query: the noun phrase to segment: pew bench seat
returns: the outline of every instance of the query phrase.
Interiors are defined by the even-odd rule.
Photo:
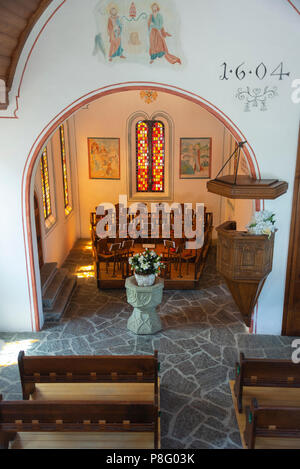
[[[37,383],[35,386],[35,391],[30,396],[30,400],[98,400],[103,402],[108,401],[119,401],[154,402],[155,393],[154,384],[152,383]]]
[[[281,406],[300,407],[300,394],[299,389],[295,388],[262,387],[248,386],[243,387],[243,406],[242,413],[239,412],[237,398],[234,391],[235,381],[230,381],[230,387],[237,421],[239,428],[242,444],[244,449],[247,449],[244,434],[246,427],[246,408],[251,406],[251,402],[255,397],[261,406]],[[257,436],[255,448],[258,449],[300,449],[300,439],[294,438],[280,438],[258,437]]]
[[[265,450],[272,450],[277,449],[281,450],[300,449],[300,441],[299,439],[287,438],[272,438],[260,437],[256,437],[256,440],[255,449],[260,450],[258,449]]]
[[[290,360],[264,359],[246,358],[244,353],[240,353],[240,361],[236,364],[235,395],[237,399],[238,407],[240,414],[244,408],[243,397],[244,388],[282,388],[287,390],[292,389],[296,389],[299,394],[300,386],[300,368],[298,364],[294,363]]]
[[[35,428],[23,430],[19,427],[16,437],[10,441],[10,448],[37,449],[49,448],[54,449],[64,448],[69,449],[77,448],[126,449],[151,449],[160,448],[159,388],[157,351],[152,355],[114,356],[26,356],[22,350],[18,358],[19,370],[23,393],[23,399],[24,409],[17,404],[23,412],[27,410],[26,403],[39,411],[42,419],[46,417],[41,410],[48,412],[47,407],[50,403],[54,412],[59,412],[63,415],[65,411],[64,406],[72,408],[74,412],[85,413],[84,401],[89,408],[92,402],[97,403],[96,412],[103,408],[109,419],[113,418],[117,408],[121,408],[125,415],[128,410],[136,419],[134,412],[141,408],[145,413],[137,417],[142,423],[144,417],[149,419],[149,409],[156,409],[156,416],[153,423],[148,421],[146,427],[148,431],[142,431],[140,426],[133,428],[131,424],[121,432],[117,428],[112,432],[100,426],[91,434],[87,426],[83,434],[74,420],[74,432],[69,432],[68,427],[49,433],[47,428],[40,427],[42,431],[35,432]],[[73,415],[67,415],[66,424],[74,419]],[[11,406],[6,403],[3,408],[8,410]],[[150,424],[155,427],[154,431],[148,429]]]
[[[102,402],[136,402],[153,403],[155,400],[155,383],[36,383],[34,393],[30,395],[29,401],[70,401],[75,400],[88,401],[92,400]],[[96,448],[108,449],[112,447],[106,445],[115,444],[114,448],[126,448],[149,449],[153,448],[153,435],[144,434],[127,435],[123,442],[124,434],[114,435],[107,433],[101,441],[96,440],[94,434],[91,443],[92,445],[97,444]],[[40,433],[41,443],[34,438],[28,439],[26,432],[15,443],[20,450],[24,444],[24,448],[42,448],[41,445],[46,444],[43,434]],[[64,438],[62,444],[67,444],[66,448],[72,448],[74,433],[69,440]],[[52,436],[49,441],[49,445],[56,444],[55,448],[59,448],[59,437],[57,443],[53,434],[48,434]],[[158,377],[157,381],[158,391],[157,400],[158,408],[160,408],[160,381]],[[158,423],[159,441],[160,439],[160,416],[158,416]],[[77,435],[74,444],[75,449],[78,440]],[[113,442],[109,442],[113,435]],[[51,446],[45,446],[46,449]]]
[[[153,355],[109,356],[26,356],[21,350],[18,357],[19,370],[24,400],[86,400],[93,399],[102,400],[155,402],[159,397],[158,368],[157,350]]]
[[[19,432],[14,441],[10,443],[9,449],[96,449],[154,449],[154,437],[153,433],[144,433],[140,432],[126,433],[110,433],[112,432],[98,434],[86,432],[78,433],[49,433],[27,432],[29,433]]]

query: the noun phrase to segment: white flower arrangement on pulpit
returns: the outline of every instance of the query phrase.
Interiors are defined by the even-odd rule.
[[[275,220],[275,214],[266,210],[261,211],[256,211],[252,217],[249,223],[246,227],[249,233],[259,235],[267,235],[269,239],[274,231],[276,231]]]
[[[161,260],[161,256],[160,256],[152,250],[146,249],[143,253],[134,255],[134,256],[129,258],[129,262],[131,270],[134,271],[135,277],[139,286],[149,286],[154,284],[155,278],[159,275],[161,271],[165,266]]]

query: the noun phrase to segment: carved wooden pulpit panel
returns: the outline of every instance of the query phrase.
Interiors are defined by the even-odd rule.
[[[228,287],[238,307],[244,318],[246,325],[250,327],[252,313],[266,279],[272,268],[274,240],[274,232],[270,238],[265,235],[255,235],[244,232],[236,231],[236,222],[229,221],[224,223],[217,228],[218,236],[217,263],[217,269],[225,279]]]

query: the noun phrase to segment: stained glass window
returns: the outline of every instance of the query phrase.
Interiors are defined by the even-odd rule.
[[[60,137],[61,153],[62,170],[63,174],[63,180],[64,200],[65,214],[67,215],[71,212],[72,208],[70,204],[69,186],[68,183],[67,165],[66,156],[65,135],[64,125],[62,124],[59,128]]]
[[[49,182],[49,178],[48,159],[47,148],[45,147],[42,154],[40,162],[41,171],[42,193],[43,201],[44,217],[45,221],[52,213],[51,204],[50,187]]]
[[[136,164],[137,186],[137,192],[164,192],[164,173],[165,151],[165,133],[164,124],[159,121],[139,121],[136,126]]]
[[[164,125],[160,122],[155,122],[152,129],[152,192],[164,192],[164,154],[165,150],[164,146]]]
[[[137,125],[137,188],[138,192],[148,192],[149,184],[149,155],[148,132],[148,124],[145,122],[138,122]]]

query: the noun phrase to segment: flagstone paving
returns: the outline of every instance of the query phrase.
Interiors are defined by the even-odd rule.
[[[291,343],[294,338],[249,334],[227,288],[215,269],[215,251],[212,247],[199,289],[191,291],[165,291],[159,311],[164,330],[152,336],[137,336],[127,330],[126,325],[132,309],[127,303],[125,290],[98,291],[94,278],[78,278],[78,286],[64,316],[58,324],[46,324],[40,333],[0,333],[0,340],[7,342],[38,340],[26,350],[27,355],[126,354],[150,354],[158,350],[160,364],[161,396],[161,448],[170,449],[192,448],[196,449],[213,448],[241,448],[241,443],[230,393],[229,380],[234,378],[234,367],[241,350],[249,357],[274,358],[290,358],[292,353]],[[5,400],[21,399],[21,388],[16,364],[0,368],[0,392]],[[79,267],[92,264],[91,253],[87,248],[87,240],[79,240],[63,265],[73,274]]]

